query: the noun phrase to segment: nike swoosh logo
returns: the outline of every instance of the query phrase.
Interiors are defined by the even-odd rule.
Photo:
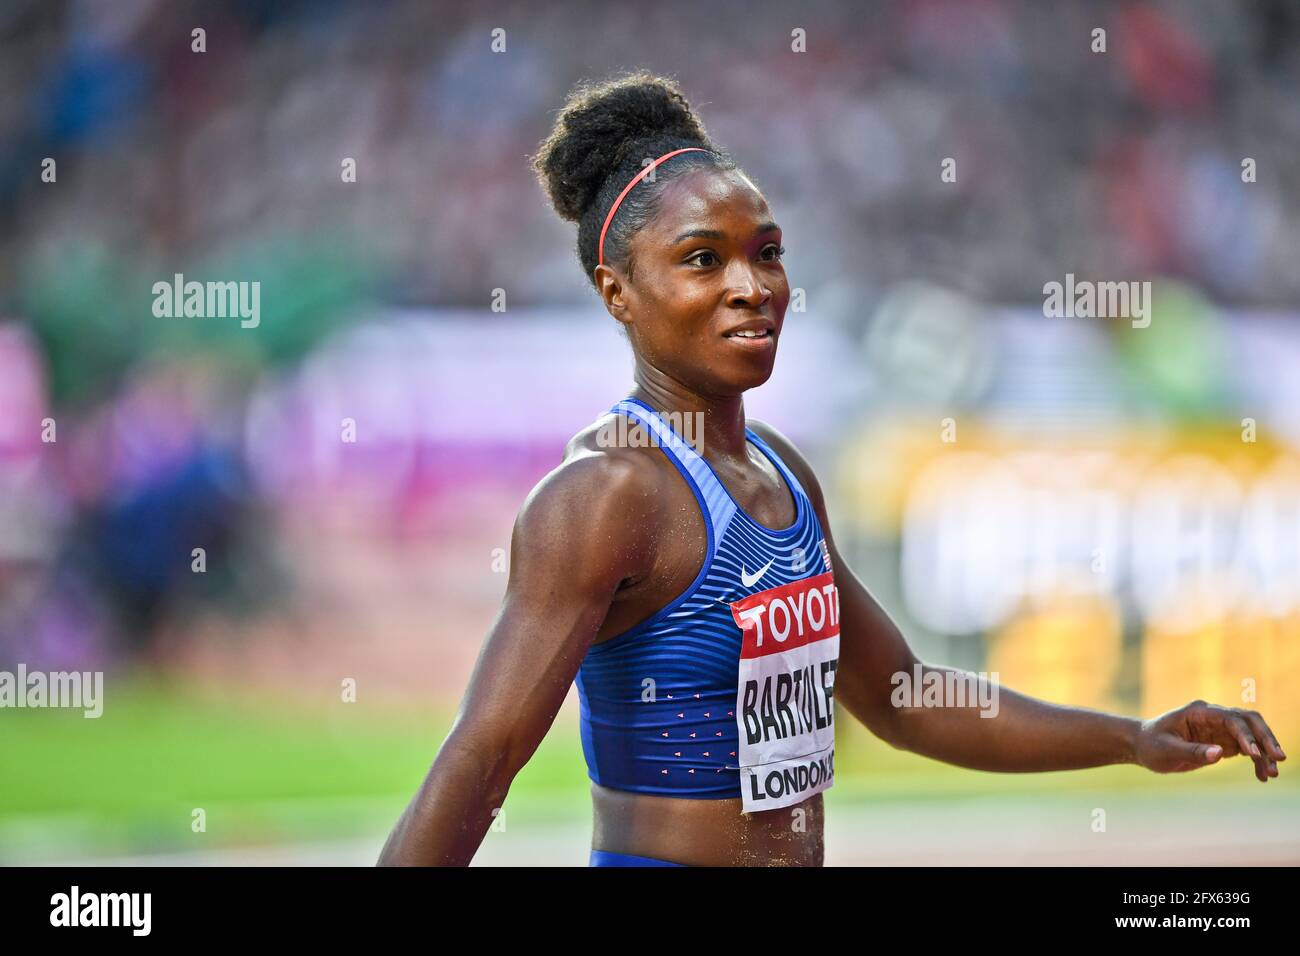
[[[746,573],[742,564],[740,577],[743,586],[747,588],[752,587],[767,571],[773,563],[774,559],[770,559],[764,566],[752,575]]]

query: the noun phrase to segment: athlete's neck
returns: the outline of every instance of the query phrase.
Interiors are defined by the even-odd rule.
[[[709,460],[746,459],[748,455],[746,432],[746,420],[742,395],[720,396],[706,396],[692,390],[673,380],[645,376],[639,368],[634,377],[636,384],[629,396],[644,402],[659,412],[701,416],[702,430],[696,437],[701,443],[697,449]]]

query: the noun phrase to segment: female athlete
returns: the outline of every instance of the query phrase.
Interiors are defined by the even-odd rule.
[[[1259,781],[1275,776],[1284,752],[1259,713],[1195,702],[1148,721],[1052,704],[997,687],[997,716],[989,719],[973,706],[896,706],[900,675],[951,682],[964,673],[917,661],[900,633],[837,551],[819,482],[800,452],[774,428],[745,416],[743,395],[771,377],[790,291],[782,260],[782,233],[763,195],[707,133],[673,81],[639,72],[573,91],[533,164],[559,216],[577,223],[581,266],[633,347],[635,388],[566,446],[563,462],[531,491],[514,524],[507,590],[450,733],[382,851],[380,864],[465,865],[471,861],[515,777],[540,744],[575,679],[579,690],[581,735],[595,802],[591,865],[822,865],[824,791],[834,779],[834,703],[892,746],[968,768],[1012,772],[1060,770],[1133,762],[1156,772],[1187,771],[1239,754],[1251,755]]]

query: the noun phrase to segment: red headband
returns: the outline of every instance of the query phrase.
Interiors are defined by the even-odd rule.
[[[643,179],[662,163],[676,155],[690,151],[710,151],[699,147],[688,147],[674,150],[661,156],[650,163],[627,184],[612,205],[606,217],[600,234],[598,248],[598,264],[603,264],[603,247],[604,239],[613,217],[625,197],[637,183]]]

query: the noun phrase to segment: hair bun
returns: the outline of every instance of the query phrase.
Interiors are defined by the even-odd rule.
[[[575,87],[564,104],[548,137],[543,141],[532,164],[557,213],[565,220],[577,222],[593,203],[606,179],[626,160],[638,142],[665,137],[685,139],[706,148],[713,149],[702,124],[674,80],[640,71],[595,83],[584,82]]]

